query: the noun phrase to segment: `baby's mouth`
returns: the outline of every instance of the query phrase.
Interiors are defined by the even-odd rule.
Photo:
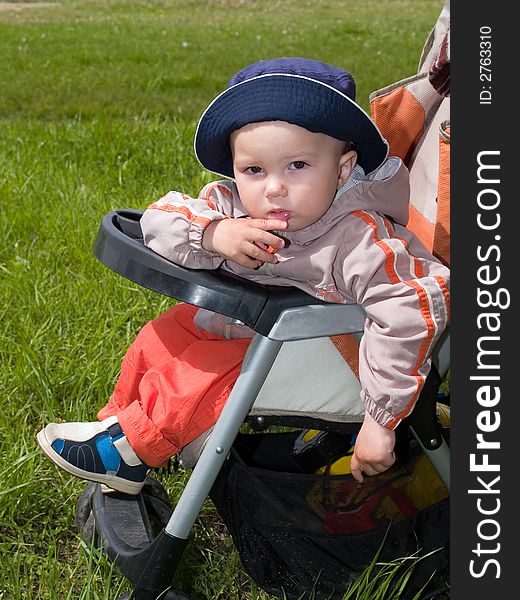
[[[268,219],[273,219],[282,220],[286,222],[288,222],[290,219],[292,215],[289,211],[280,210],[278,211],[272,211],[268,213],[267,218]]]

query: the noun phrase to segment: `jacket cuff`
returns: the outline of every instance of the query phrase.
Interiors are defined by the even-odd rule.
[[[193,254],[193,258],[198,262],[203,261],[205,265],[210,260],[211,266],[206,267],[209,268],[216,269],[226,260],[218,253],[210,251],[203,247],[202,242],[204,233],[207,226],[195,223],[192,223],[188,232],[188,242]],[[223,219],[217,218],[213,220],[221,220]]]
[[[379,404],[377,401],[372,398],[365,392],[361,390],[361,398],[364,403],[366,410],[378,424],[388,429],[393,430],[398,426],[402,419],[398,417]]]

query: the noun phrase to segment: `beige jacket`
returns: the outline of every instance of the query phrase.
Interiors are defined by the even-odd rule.
[[[433,346],[449,322],[449,270],[430,254],[412,233],[405,228],[408,216],[409,196],[409,173],[399,158],[391,157],[378,170],[366,177],[357,167],[350,179],[337,194],[330,208],[320,220],[303,230],[282,233],[290,243],[277,252],[278,264],[265,264],[258,270],[245,268],[203,248],[201,242],[205,227],[213,220],[246,215],[233,181],[219,181],[206,185],[196,199],[177,192],[170,192],[146,210],[141,221],[145,244],[156,252],[175,263],[191,268],[214,269],[218,267],[262,284],[295,286],[318,298],[334,303],[357,303],[365,309],[367,317],[360,346],[359,367],[362,398],[369,412],[380,424],[393,429],[412,410],[430,368],[429,356]]]

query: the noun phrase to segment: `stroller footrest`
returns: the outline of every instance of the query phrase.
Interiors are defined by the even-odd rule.
[[[111,558],[118,562],[120,557],[131,556],[148,547],[153,540],[153,534],[142,495],[133,496],[117,492],[104,493],[98,484],[93,495],[91,508],[94,515],[96,530],[100,538],[101,543],[104,549]]]
[[[101,485],[96,485],[91,500],[91,508],[100,544],[121,573],[136,586],[131,598],[145,600],[157,598],[169,586],[188,539],[178,539],[162,530],[155,536],[144,493],[133,496],[117,492],[103,493]]]

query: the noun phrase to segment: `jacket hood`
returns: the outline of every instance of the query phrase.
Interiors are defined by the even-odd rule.
[[[345,191],[340,189],[333,204],[345,196],[347,213],[356,210],[366,210],[379,212],[386,215],[399,224],[406,226],[408,220],[410,195],[409,172],[402,160],[397,157],[391,157],[385,161],[381,167]]]

